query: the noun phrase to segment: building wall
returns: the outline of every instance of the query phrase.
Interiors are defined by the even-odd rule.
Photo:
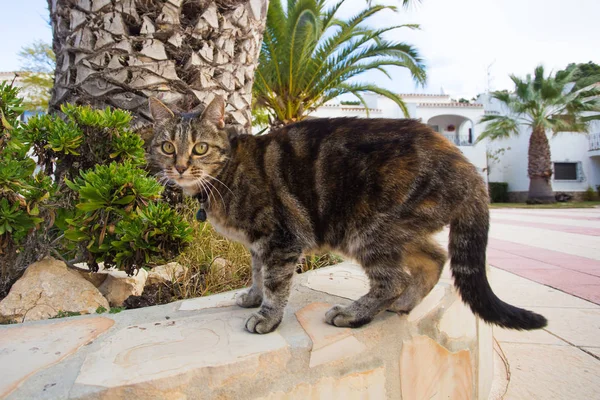
[[[582,192],[591,187],[595,189],[596,185],[600,185],[600,157],[592,157],[589,148],[589,140],[586,134],[564,132],[555,136],[548,134],[552,162],[574,162],[581,163],[581,169],[582,175],[580,180],[572,181],[557,180],[553,176],[552,185],[554,192]],[[499,149],[506,149],[500,161],[496,163],[491,162],[489,181],[508,182],[510,192],[526,192],[529,188],[529,179],[527,173],[529,140],[532,129],[526,127],[522,127],[518,136],[507,139],[488,142],[488,150],[492,153]],[[479,99],[487,111],[494,111],[502,113],[506,113],[505,109],[494,100],[482,95]],[[600,121],[595,121],[590,126],[590,133],[600,133]]]

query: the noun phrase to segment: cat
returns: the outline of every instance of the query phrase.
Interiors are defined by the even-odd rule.
[[[505,303],[492,292],[486,276],[486,252],[489,224],[488,195],[484,181],[475,168],[452,143],[426,125],[412,119],[367,119],[351,118],[309,119],[285,126],[261,137],[240,133],[225,126],[224,100],[217,95],[201,114],[175,114],[157,99],[148,99],[154,122],[154,135],[150,148],[150,161],[160,167],[165,178],[180,186],[186,194],[211,199],[204,204],[208,220],[218,232],[247,246],[252,256],[252,286],[235,298],[239,307],[261,308],[247,319],[245,327],[249,332],[263,334],[274,331],[282,320],[297,262],[302,254],[319,249],[332,250],[359,261],[370,281],[370,292],[348,306],[335,305],[325,315],[326,322],[339,327],[359,327],[370,322],[381,311],[388,309],[408,314],[438,283],[447,255],[431,236],[450,224],[449,252],[454,283],[463,301],[483,320],[507,328],[530,330],[542,328],[548,323],[543,316]]]

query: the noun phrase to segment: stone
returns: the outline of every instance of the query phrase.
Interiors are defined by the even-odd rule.
[[[311,399],[333,399],[356,400],[379,400],[387,398],[385,372],[382,367],[366,371],[361,371],[339,377],[325,377],[312,384],[302,383],[296,386],[291,390],[287,392],[278,391],[264,397],[260,397],[258,400],[288,400]]]
[[[416,322],[438,309],[446,295],[448,289],[448,285],[442,284],[437,284],[432,290],[408,315],[408,322]],[[394,311],[393,309],[390,311]]]
[[[494,350],[493,329],[492,325],[486,323],[480,318],[476,318],[477,336],[473,339],[477,345],[476,375],[477,383],[477,398],[480,400],[485,400],[489,398],[494,378]]]
[[[30,376],[41,370],[59,362],[77,351],[80,347],[89,343],[112,326],[115,321],[102,317],[92,317],[94,318],[79,319],[57,322],[51,325],[32,325],[12,327],[0,327],[0,363],[3,367],[10,366],[10,368],[2,368],[2,377],[0,381],[0,398],[7,396]]]
[[[69,269],[64,262],[48,257],[29,266],[22,277],[14,284],[9,293],[0,303],[0,321],[15,321],[20,322],[46,319],[56,316],[60,311],[67,312],[76,312],[84,314],[93,313],[100,307],[108,308],[108,302],[93,284],[84,279],[75,271]]]
[[[186,270],[182,265],[176,262],[172,262],[165,265],[154,267],[149,273],[145,285],[161,284],[169,282],[177,281],[181,276],[183,276]]]
[[[107,273],[102,271],[96,272],[92,272],[88,270],[78,270],[79,275],[89,282],[93,284],[96,288],[100,287],[102,284],[106,279],[108,275]]]
[[[144,287],[149,273],[145,269],[140,269],[137,273],[132,276],[128,276],[126,272],[120,271],[109,270],[107,278],[98,289],[106,298],[111,306],[116,307],[122,306],[124,301],[130,296],[140,296],[143,292]]]
[[[439,323],[439,330],[444,333],[450,338],[454,339],[465,338],[471,338],[476,336],[476,318],[470,309],[460,299],[458,295],[455,295],[456,299],[449,308],[445,311],[443,316]]]
[[[417,336],[411,340],[403,342],[400,360],[400,380],[403,399],[473,399],[473,369],[471,362],[469,350],[463,350],[453,353],[449,351],[427,336]]]
[[[531,344],[503,343],[502,350],[508,359],[510,367],[510,383],[504,399],[597,399],[600,392],[600,362],[595,358],[575,347]]]
[[[352,300],[356,300],[367,293],[369,289],[369,284],[368,279],[361,267],[355,264],[345,262],[333,267],[322,270],[318,270],[311,274],[303,285],[311,289],[327,293]]]
[[[257,359],[266,353],[284,350],[278,356],[284,361],[288,353],[286,340],[276,331],[267,335],[251,335],[243,329],[248,310],[235,311],[155,322],[130,326],[115,333],[104,341],[102,347],[86,357],[75,383],[103,387],[107,388],[149,382],[154,382],[164,378],[169,379],[203,368],[207,374],[217,373],[216,367],[227,368],[227,365],[249,359]]]
[[[242,292],[244,290],[236,290],[229,292],[206,296],[184,301],[180,304],[179,311],[185,311],[200,310],[210,308],[216,308],[234,306],[236,305],[235,299],[238,293]]]
[[[312,341],[312,345],[309,367],[312,368],[320,365],[354,356],[363,352],[367,347],[353,336],[351,328],[340,328],[332,326],[326,323],[324,319],[324,314],[334,305],[323,303],[313,303],[296,312],[296,317],[301,325]]]

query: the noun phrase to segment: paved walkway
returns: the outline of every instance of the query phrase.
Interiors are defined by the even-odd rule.
[[[528,332],[512,331],[494,327],[494,334],[507,358],[510,371],[510,382],[504,399],[566,399],[600,399],[600,209],[543,210],[539,209],[492,209],[490,236],[487,257],[490,266],[489,279],[494,292],[504,301],[539,313],[547,317],[549,323],[546,329]],[[438,235],[440,243],[447,244],[448,229]]]
[[[489,264],[496,267],[600,305],[600,208],[590,209],[547,210],[535,209],[500,209],[492,210],[490,238],[487,255]]]
[[[490,269],[490,283],[498,296],[509,303],[539,312],[548,318],[549,324],[546,329],[532,332],[518,332],[494,328],[494,334],[507,358],[511,375],[505,399],[600,399],[600,285],[600,209],[546,210],[524,209],[493,209],[488,256],[488,263],[496,268]]]

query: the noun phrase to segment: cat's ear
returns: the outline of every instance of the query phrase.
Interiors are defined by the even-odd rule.
[[[154,97],[151,97],[148,99],[150,112],[152,116],[155,123],[161,124],[170,120],[175,117],[174,113],[164,104],[161,101]]]
[[[225,102],[223,96],[215,96],[215,97],[208,106],[207,106],[202,115],[202,119],[208,121],[216,126],[221,129],[225,127],[224,119],[225,113]]]

